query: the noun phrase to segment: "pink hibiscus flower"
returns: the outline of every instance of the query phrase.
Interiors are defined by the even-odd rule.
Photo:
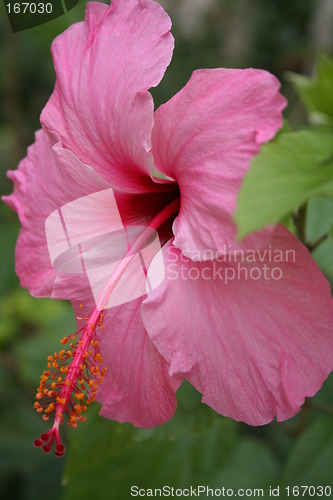
[[[14,193],[4,200],[18,212],[22,226],[16,249],[16,270],[22,284],[35,296],[72,300],[80,330],[62,340],[63,350],[48,358],[48,366],[42,377],[35,406],[45,420],[55,416],[51,429],[34,442],[48,452],[54,442],[57,456],[65,451],[58,430],[66,416],[72,427],[85,418],[81,415],[95,396],[102,404],[102,416],[149,428],[171,419],[176,407],[176,390],[185,378],[202,394],[204,402],[223,415],[258,426],[274,419],[285,420],[297,413],[305,398],[316,393],[332,369],[333,338],[330,334],[333,314],[329,285],[304,246],[282,226],[266,229],[237,243],[233,215],[241,182],[261,144],[273,138],[282,124],[281,113],[286,101],[278,92],[279,84],[273,75],[261,70],[214,69],[197,71],[177,95],[153,113],[153,100],[148,90],[159,83],[171,59],[173,48],[170,19],[159,5],[150,0],[113,0],[111,7],[100,3],[88,3],[85,21],[72,26],[52,43],[52,51],[57,78],[55,89],[41,116],[42,127],[18,170],[9,173],[15,184]],[[123,227],[145,226],[108,280],[99,298],[94,297],[87,274],[59,272],[50,256],[45,226],[50,215],[73,202],[111,189]],[[163,247],[165,279],[147,293],[105,310],[105,306],[136,252],[145,246],[154,229]],[[94,205],[94,218],[104,227],[108,225],[108,202]],[[165,178],[155,178],[154,166]],[[87,221],[87,238],[94,236]]]

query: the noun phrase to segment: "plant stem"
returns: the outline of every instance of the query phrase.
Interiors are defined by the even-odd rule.
[[[318,247],[329,237],[328,233],[325,233],[316,241],[313,244],[309,243],[307,245],[307,247],[311,253],[313,251]]]
[[[305,204],[301,206],[296,214],[293,214],[293,218],[299,240],[305,245],[306,245],[306,224],[307,208],[307,204]]]

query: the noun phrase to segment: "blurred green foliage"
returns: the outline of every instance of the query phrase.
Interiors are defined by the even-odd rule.
[[[288,74],[289,80],[293,85],[302,100],[307,108],[309,113],[309,117],[312,122],[315,122],[333,124],[333,95],[332,91],[333,71],[333,62],[332,58],[325,54],[321,54],[319,58],[316,70],[316,76],[312,79],[305,76],[294,73]]]
[[[19,228],[15,214],[2,204],[0,208],[0,450],[0,500],[30,500],[45,496],[51,500],[73,500],[92,497],[96,500],[130,498],[130,485],[153,488],[165,484],[179,488],[204,484],[214,487],[261,487],[303,484],[332,484],[333,442],[333,376],[326,381],[322,390],[291,421],[254,428],[221,417],[200,402],[200,395],[186,383],[178,392],[179,407],[174,418],[163,426],[153,429],[135,429],[130,425],[107,421],[99,417],[97,405],[90,409],[87,422],[68,432],[68,454],[65,460],[43,455],[31,445],[45,425],[32,407],[40,373],[44,370],[47,355],[58,348],[60,338],[75,328],[70,305],[45,299],[34,299],[20,287],[14,272],[14,248]],[[161,85],[152,91],[157,105],[168,99],[185,84],[194,68],[225,66],[252,66],[266,68],[282,78],[285,71],[305,72],[311,67],[317,47],[311,38],[310,25],[320,2],[297,0],[218,0],[203,13],[199,29],[183,30],[184,14],[175,0],[164,0],[163,5],[172,16],[176,43],[174,59]],[[85,3],[81,2],[70,13],[45,25],[12,35],[1,3],[0,10],[0,185],[2,194],[10,192],[12,183],[5,179],[6,169],[15,168],[39,126],[38,117],[53,88],[55,78],[49,48],[54,37],[74,22],[82,19]],[[256,180],[256,167],[259,171],[263,196],[271,188],[270,197],[283,192],[288,195],[276,200],[273,213],[267,210],[264,198],[256,197],[257,208],[246,220],[248,207],[244,209],[243,232],[284,217],[288,227],[297,230],[291,216],[309,197],[305,233],[307,241],[314,247],[313,256],[333,285],[332,238],[323,238],[333,225],[333,197],[321,197],[317,187],[330,179],[320,175],[319,181],[309,175],[322,161],[331,158],[331,143],[322,136],[313,152],[309,138],[316,132],[312,129],[302,132],[281,134],[256,160],[246,183]],[[332,83],[330,58],[324,57],[320,63],[316,80],[298,76],[292,77],[293,84],[310,112],[312,122],[314,111],[331,117]],[[293,126],[305,120],[307,115],[292,87],[285,81],[283,88],[290,102],[287,114]],[[306,162],[298,161],[299,169],[283,179],[280,191],[272,189],[281,178],[283,168],[292,168],[297,153],[306,153]],[[261,165],[267,158],[277,178],[266,178]],[[282,171],[269,160],[275,147],[281,155]],[[255,219],[260,211],[265,220]]]

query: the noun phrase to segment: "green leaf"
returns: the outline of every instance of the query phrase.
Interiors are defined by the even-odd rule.
[[[188,415],[183,410],[181,400],[179,396],[181,408],[176,411],[184,420],[182,433],[179,429],[179,419],[175,418],[162,426],[152,429],[137,429],[128,424],[121,424],[103,419],[97,415],[98,408],[90,409],[86,423],[71,432],[67,463],[64,480],[65,488],[63,500],[93,496],[94,500],[109,500],[111,491],[114,498],[130,498],[130,485],[136,485],[141,488],[160,488],[164,485],[169,485],[175,489],[206,484],[213,488],[229,487],[234,488],[246,488],[263,486],[275,481],[278,476],[278,470],[275,460],[266,445],[251,438],[241,438],[237,431],[237,423],[215,414],[214,419],[204,425],[201,418],[198,426],[188,425]],[[201,411],[199,407],[192,411],[192,418]]]
[[[333,225],[332,225],[329,230],[328,233],[329,238],[333,241]]]
[[[295,133],[289,133],[279,136],[273,141],[263,146],[260,154],[253,159],[251,168],[245,178],[238,199],[238,205],[235,218],[239,231],[238,235],[240,239],[252,231],[258,230],[269,224],[276,223],[296,209],[315,194],[321,194],[333,197],[333,135],[330,130],[308,130]]]
[[[315,77],[313,79],[294,73],[288,73],[287,78],[293,86],[309,112],[311,121],[315,123],[326,123],[333,120],[333,59],[327,55],[323,54],[318,58],[317,69]]]
[[[317,244],[316,248],[311,252],[313,257],[332,285],[332,292],[333,290],[333,207],[333,201],[325,198],[314,197],[314,198],[310,200],[308,205],[306,230],[307,240],[310,244]],[[326,234],[328,237],[324,238]],[[318,245],[319,240],[321,243]]]
[[[227,463],[223,469],[217,473],[216,477],[211,482],[212,486],[218,488],[223,484],[227,488],[232,488],[236,491],[239,488],[263,488],[266,492],[269,486],[276,481],[278,474],[278,468],[275,459],[272,454],[264,444],[257,440],[244,438],[235,449],[234,453],[230,457]]]
[[[316,421],[310,425],[303,435],[298,440],[290,456],[283,473],[281,484],[282,486],[299,485],[328,485],[332,485],[333,444],[333,420],[330,416]],[[306,495],[302,498],[311,498]]]
[[[332,292],[333,290],[333,246],[331,238],[325,240],[321,245],[312,252],[312,256],[327,278],[330,282],[332,287]]]
[[[313,244],[314,243],[321,238],[323,234],[329,233],[330,228],[333,227],[333,200],[325,198],[315,197],[309,201],[307,212],[306,231],[308,241]]]

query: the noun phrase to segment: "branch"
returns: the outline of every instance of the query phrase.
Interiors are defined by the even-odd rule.
[[[324,242],[329,237],[328,233],[325,233],[316,241],[312,244],[310,243],[307,244],[307,247],[310,252],[312,252]]]
[[[306,224],[307,208],[307,204],[303,204],[299,209],[298,212],[293,214],[293,219],[296,229],[299,240],[305,245],[306,245]]]

